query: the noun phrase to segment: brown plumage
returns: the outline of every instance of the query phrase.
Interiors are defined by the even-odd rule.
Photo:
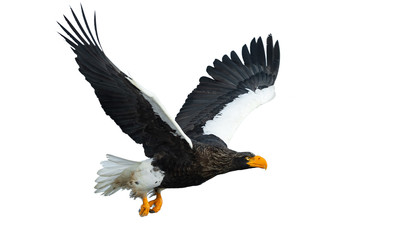
[[[159,167],[165,172],[165,176],[159,188],[178,188],[198,185],[218,175],[237,170],[241,170],[249,168],[246,158],[256,156],[252,153],[248,152],[237,152],[223,146],[217,146],[199,142],[195,142],[189,158],[185,159],[173,159],[171,162],[161,158],[154,160],[153,165]]]

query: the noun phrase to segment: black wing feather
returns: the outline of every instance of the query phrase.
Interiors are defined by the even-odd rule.
[[[189,94],[184,104],[175,119],[188,136],[193,139],[201,140],[203,133],[203,127],[207,121],[212,119],[229,103],[242,94],[246,93],[250,90],[262,89],[273,85],[277,76],[280,58],[278,40],[273,47],[273,40],[270,34],[267,39],[266,54],[262,38],[253,39],[250,44],[250,50],[246,44],[242,48],[242,53],[243,63],[235,51],[232,51],[229,58],[227,55],[223,56],[222,61],[215,60],[213,66],[208,66],[206,70],[211,77],[201,77],[199,85]]]
[[[73,17],[82,35],[64,15],[65,19],[73,34],[63,26],[59,24],[67,36],[60,34],[71,46],[77,56],[76,61],[79,66],[79,70],[94,89],[103,109],[119,126],[123,132],[129,135],[132,139],[138,143],[143,144],[146,156],[152,158],[156,154],[164,156],[170,154],[178,155],[187,152],[190,147],[187,141],[183,139],[154,111],[150,102],[146,100],[142,91],[129,81],[128,76],[118,69],[107,57],[103,51],[99,41],[97,29],[96,17],[94,14],[94,21],[96,41],[87,23],[86,17],[82,7],[82,14],[88,35],[73,10],[71,9]]]

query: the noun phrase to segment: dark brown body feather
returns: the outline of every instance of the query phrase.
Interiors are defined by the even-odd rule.
[[[175,159],[166,164],[165,163],[165,159],[160,159],[154,162],[153,164],[165,172],[165,176],[159,188],[178,188],[199,185],[212,178],[218,175],[232,171],[250,168],[246,163],[245,157],[250,157],[255,155],[248,152],[236,152],[222,145],[217,146],[206,143],[204,143],[193,141],[193,149],[189,155],[187,155],[187,159]]]

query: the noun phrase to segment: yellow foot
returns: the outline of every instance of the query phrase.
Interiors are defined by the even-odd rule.
[[[163,201],[160,193],[161,192],[157,192],[156,195],[156,199],[153,200],[149,202],[149,206],[153,206],[153,205],[155,206],[151,209],[150,210],[151,213],[155,213],[159,211],[161,209]]]
[[[150,210],[150,206],[151,206],[148,202],[147,198],[145,197],[141,200],[143,200],[143,205],[142,203],[141,207],[139,211],[139,215],[142,217],[147,216]]]

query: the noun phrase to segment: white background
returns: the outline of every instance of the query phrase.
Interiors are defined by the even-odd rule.
[[[145,159],[143,151],[104,114],[90,86],[78,71],[73,54],[66,42],[55,32],[60,31],[56,21],[64,23],[63,14],[70,18],[69,5],[79,13],[79,1],[39,1],[6,1],[0,8],[0,29],[1,79],[0,96],[1,118],[1,184],[0,199],[1,239],[186,239],[399,239],[398,154],[399,54],[398,13],[393,1],[199,1],[192,3],[185,1],[82,1],[91,24],[93,11],[97,12],[100,40],[107,55],[116,65],[158,96],[171,115],[176,114],[190,91],[197,85],[200,76],[206,75],[205,67],[232,50],[240,51],[242,45],[259,36],[266,38],[270,32],[281,44],[281,64],[276,86],[277,95],[274,100],[253,112],[240,127],[230,145],[234,150],[251,151],[268,159],[269,168],[266,172],[259,169],[240,171],[219,176],[198,187],[163,191],[164,205],[159,213],[142,218],[137,214],[142,201],[129,199],[127,190],[106,198],[94,193],[94,179],[106,152],[134,160]]]

